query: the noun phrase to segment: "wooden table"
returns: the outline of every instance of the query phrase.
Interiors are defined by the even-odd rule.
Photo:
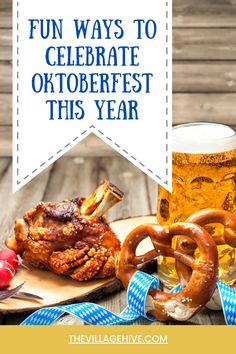
[[[0,158],[0,206],[1,242],[13,232],[13,221],[15,217],[20,216],[28,209],[36,203],[42,200],[47,201],[57,201],[77,196],[85,196],[95,189],[98,184],[103,178],[107,178],[123,190],[125,194],[124,201],[112,209],[108,215],[109,220],[112,220],[134,216],[153,214],[156,212],[156,184],[150,179],[125,159],[119,156],[107,157],[88,157],[84,158],[80,157],[74,158],[65,156],[49,167],[42,173],[12,196],[12,186],[11,182],[12,174],[12,163],[10,157]],[[216,324],[224,324],[223,315],[221,311],[212,311],[206,309],[189,321],[177,324],[205,324],[207,325]],[[126,291],[122,290],[121,292],[107,296],[96,302],[108,309],[118,313],[126,307]],[[28,314],[12,314],[6,316],[0,315],[0,324],[19,324]],[[164,323],[156,322],[152,323],[143,319],[139,319],[136,324],[154,325],[165,324],[176,324],[175,322]],[[78,324],[83,324],[79,321],[76,321],[68,316],[63,323]]]

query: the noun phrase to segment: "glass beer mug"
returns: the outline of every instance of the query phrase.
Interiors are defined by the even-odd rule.
[[[172,190],[172,195],[162,187],[158,187],[158,209],[157,216],[158,222],[162,225],[168,225],[175,222],[184,221],[192,214],[197,211],[206,208],[217,208],[236,212],[236,134],[233,129],[225,125],[216,123],[200,123],[181,124],[173,128],[173,154],[172,171],[173,175]],[[218,246],[219,258],[219,278],[231,285],[236,279],[236,249],[226,245]],[[165,286],[170,288],[176,285],[178,281],[173,258],[163,257],[158,257],[158,274]],[[219,236],[223,231],[223,226],[219,224],[210,224],[206,226],[207,231],[213,236]]]

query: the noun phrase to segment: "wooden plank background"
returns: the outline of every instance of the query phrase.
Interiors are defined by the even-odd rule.
[[[202,120],[222,122],[236,127],[236,4],[236,0],[173,0],[173,124]],[[11,143],[12,101],[12,44],[12,7],[11,0],[1,0],[0,5],[0,119],[0,156],[11,156],[12,152]],[[76,148],[71,151],[69,155],[90,156],[111,156],[117,153],[95,136],[91,135]]]

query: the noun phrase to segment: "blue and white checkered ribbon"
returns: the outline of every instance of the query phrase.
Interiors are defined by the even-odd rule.
[[[129,324],[141,316],[151,321],[156,320],[147,314],[146,315],[145,307],[147,294],[150,288],[158,288],[159,282],[157,278],[153,276],[140,271],[137,271],[132,277],[127,290],[127,307],[118,315],[115,314],[96,304],[87,302],[68,305],[57,306],[40,309],[32,314],[22,322],[22,325],[51,325],[64,314],[67,313],[79,318],[85,322],[92,325],[114,325]],[[217,283],[221,299],[225,320],[228,325],[236,325],[236,290],[230,287],[221,281],[219,279]],[[177,285],[170,293],[175,293],[181,291],[181,286]]]
[[[221,299],[222,307],[226,324],[231,325],[236,325],[236,289],[230,287],[226,284],[220,280],[218,280],[217,283],[219,294]]]

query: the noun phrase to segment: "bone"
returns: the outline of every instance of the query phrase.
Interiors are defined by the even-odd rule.
[[[94,192],[88,197],[84,200],[80,208],[80,213],[84,215],[90,215],[98,217],[100,217],[103,215],[111,208],[116,204],[122,200],[123,196],[123,192],[119,190],[116,186],[106,180],[104,180]]]

